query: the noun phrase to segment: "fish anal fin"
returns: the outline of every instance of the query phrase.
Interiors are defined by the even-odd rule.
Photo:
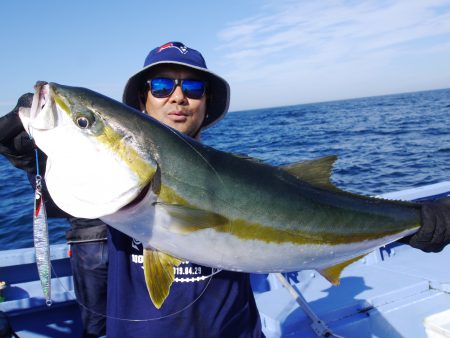
[[[335,186],[330,182],[330,178],[333,165],[337,159],[337,156],[331,155],[320,158],[312,160],[308,160],[280,167],[282,169],[288,172],[294,176],[313,185],[318,186],[330,188],[335,188]]]
[[[187,234],[199,230],[223,226],[229,223],[229,219],[217,213],[192,207],[175,204],[169,204],[157,201],[156,206],[161,207],[172,217],[172,221],[169,227],[169,230],[176,233]]]
[[[361,255],[351,259],[329,267],[319,271],[320,274],[332,284],[336,286],[340,284],[340,276],[342,271],[349,265],[355,262],[365,256],[366,255]]]
[[[165,253],[151,249],[144,249],[144,257],[143,262],[145,279],[148,291],[151,299],[156,308],[160,308],[169,294],[171,285],[172,285],[174,278],[174,267],[175,267],[182,263],[182,260]]]

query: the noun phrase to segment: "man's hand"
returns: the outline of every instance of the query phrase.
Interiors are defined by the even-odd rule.
[[[425,252],[439,252],[443,250],[446,245],[450,243],[450,198],[445,199],[432,202],[427,202],[422,205],[421,214],[422,224],[417,233],[409,237],[405,238],[402,242],[406,243]]]
[[[4,155],[14,166],[25,171],[31,175],[36,175],[36,170],[35,147],[34,141],[30,139],[22,124],[18,115],[19,108],[23,107],[27,108],[31,107],[33,96],[30,92],[20,97],[14,109],[6,115],[0,118],[0,154]],[[40,173],[43,173],[45,169],[46,159],[45,155],[38,149]]]
[[[15,108],[11,112],[0,118],[0,154],[5,156],[14,166],[27,172],[30,183],[34,188],[35,180],[35,175],[37,174],[36,165],[36,155],[35,148],[38,152],[40,175],[44,176],[47,157],[40,149],[36,147],[33,141],[25,130],[19,117],[18,112],[21,107],[27,108],[31,107],[33,94],[27,93],[20,97]],[[44,186],[43,190],[45,197],[47,212],[47,217],[62,217],[66,218],[70,216],[58,208],[54,203],[48,194],[44,180]]]
[[[24,130],[23,126],[18,115],[19,108],[24,107],[28,108],[31,107],[33,96],[34,95],[30,93],[26,93],[21,96],[12,111],[1,118],[2,123],[1,126],[2,126],[0,136],[0,143],[4,144],[3,143],[7,141],[12,139],[19,134]]]

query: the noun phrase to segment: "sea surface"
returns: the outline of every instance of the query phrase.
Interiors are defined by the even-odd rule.
[[[338,156],[332,175],[332,180],[337,186],[346,190],[363,194],[373,195],[450,180],[450,89],[438,90],[291,106],[270,108],[229,113],[221,122],[203,133],[203,142],[218,149],[246,155],[257,158],[274,165],[282,165],[333,154]],[[0,250],[32,247],[32,227],[33,193],[25,174],[13,167],[4,158],[0,158]],[[50,239],[52,244],[64,243],[64,233],[68,226],[65,220],[50,220]]]

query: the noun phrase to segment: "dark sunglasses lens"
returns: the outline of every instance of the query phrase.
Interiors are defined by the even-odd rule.
[[[151,80],[150,85],[151,92],[154,97],[158,98],[162,98],[170,96],[173,90],[175,85],[175,81],[173,79],[165,78],[155,78]]]
[[[183,80],[182,83],[182,89],[185,94],[188,98],[195,99],[199,99],[204,95],[205,91],[205,84],[203,81],[197,80]]]

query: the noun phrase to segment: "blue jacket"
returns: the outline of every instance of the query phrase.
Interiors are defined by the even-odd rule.
[[[169,295],[159,310],[155,308],[149,297],[144,278],[142,260],[143,245],[109,226],[109,269],[108,273],[107,322],[107,337],[167,337],[200,338],[204,337],[249,338],[263,337],[259,315],[251,288],[249,274],[225,271],[220,271],[190,263],[184,263],[177,268],[175,279]]]

